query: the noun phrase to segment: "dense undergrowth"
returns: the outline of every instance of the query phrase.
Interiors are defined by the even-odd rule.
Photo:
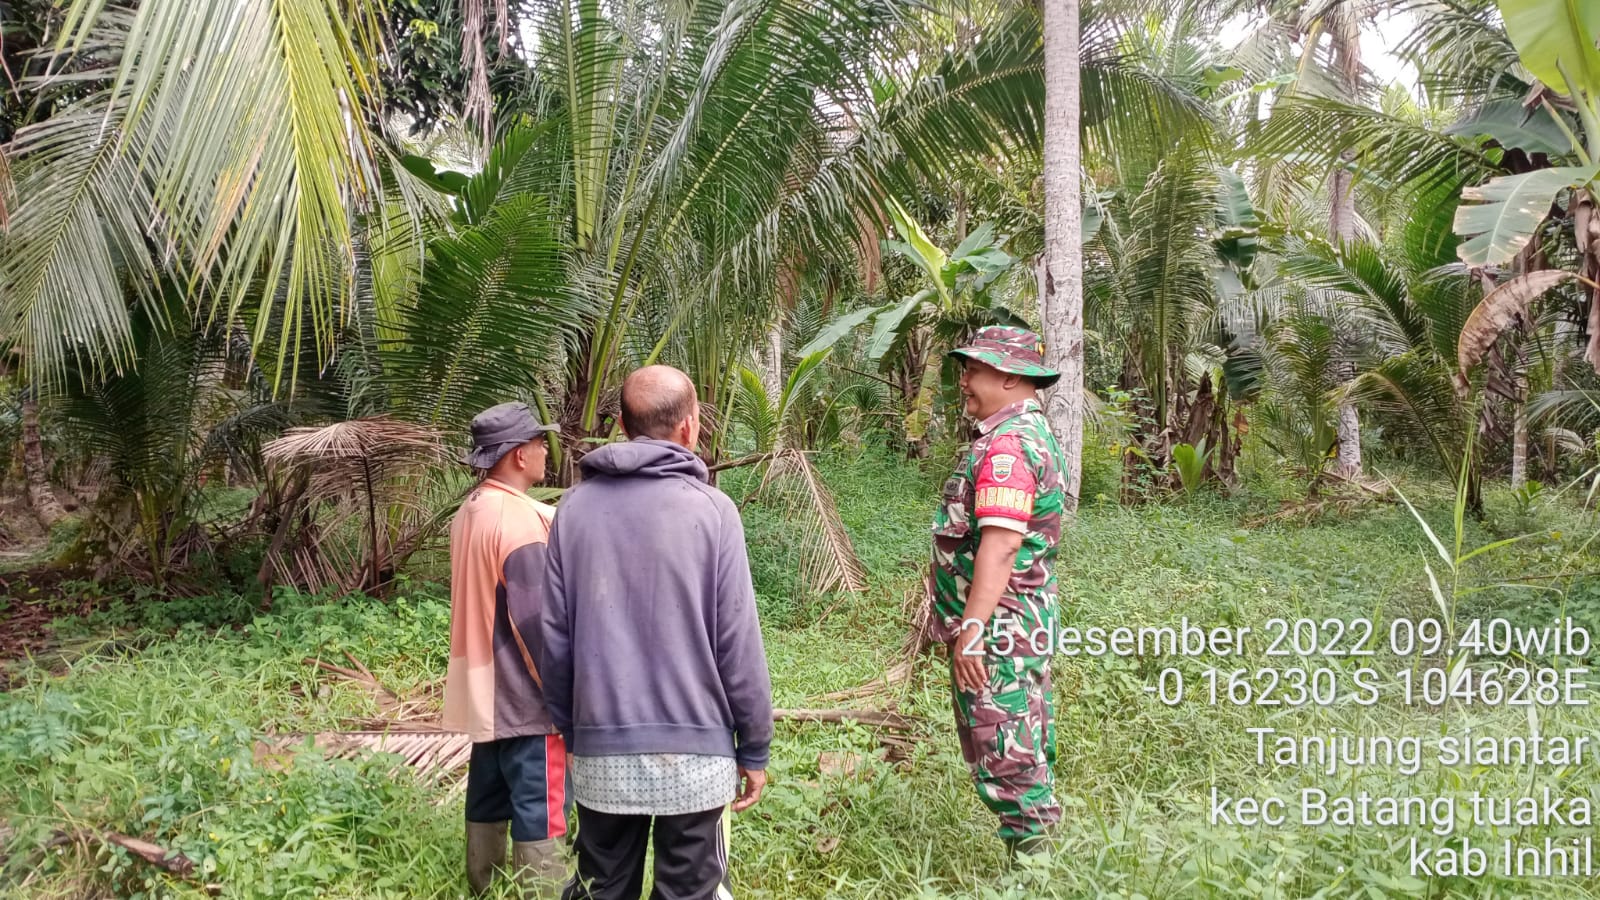
[[[438,679],[446,666],[448,601],[426,571],[414,573],[387,602],[278,594],[269,615],[234,597],[127,602],[60,626],[75,652],[23,665],[0,707],[0,802],[10,845],[0,890],[27,897],[196,894],[209,882],[225,896],[461,896],[460,788],[421,786],[384,756],[326,761],[308,747],[287,761],[257,756],[262,734],[327,731],[379,713],[372,695],[302,662],[354,655],[399,693]],[[903,687],[859,704],[898,703],[925,721],[903,765],[881,760],[879,736],[863,725],[780,724],[766,799],[734,822],[732,876],[745,897],[1337,895],[1360,893],[1572,896],[1600,892],[1600,879],[1415,881],[1405,874],[1401,848],[1424,828],[1248,829],[1207,825],[1206,797],[1212,784],[1237,793],[1290,792],[1329,778],[1256,765],[1247,727],[1259,725],[1427,735],[1468,725],[1481,734],[1526,732],[1527,713],[1341,706],[1287,713],[1189,704],[1165,708],[1143,690],[1165,662],[1139,658],[1063,659],[1056,664],[1058,780],[1067,808],[1062,847],[1048,866],[1004,875],[1002,848],[968,782],[950,723],[943,663],[926,656]],[[1259,623],[1270,616],[1419,616],[1438,612],[1423,563],[1442,564],[1404,506],[1380,504],[1310,525],[1242,527],[1271,507],[1261,493],[1132,507],[1090,503],[1062,547],[1063,618],[1075,625]],[[873,450],[820,460],[873,583],[861,596],[808,596],[794,584],[795,551],[779,518],[755,503],[745,513],[778,706],[831,705],[819,697],[881,677],[905,635],[904,597],[919,586],[928,514],[938,477]],[[1464,585],[1600,568],[1582,544],[1595,534],[1593,520],[1556,500],[1528,513],[1492,493],[1488,523],[1467,522],[1466,548],[1492,541],[1512,526],[1535,536],[1476,558],[1464,568]],[[1372,793],[1527,789],[1551,780],[1566,794],[1600,793],[1594,771],[1578,766],[1560,775],[1501,769],[1426,770],[1409,780],[1386,769],[1357,773]],[[1463,596],[1460,612],[1542,622],[1561,608],[1600,630],[1600,592],[1590,580],[1541,579],[1564,594],[1503,587]],[[196,874],[180,881],[118,851],[53,837],[105,829],[145,838],[196,860]],[[1447,544],[1451,533],[1449,485],[1403,485]],[[1545,733],[1592,731],[1596,714],[1582,710],[1540,712]],[[737,498],[749,489],[746,473],[728,473],[721,486]]]

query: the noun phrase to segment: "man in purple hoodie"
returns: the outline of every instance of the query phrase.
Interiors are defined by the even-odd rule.
[[[647,846],[655,845],[654,896],[669,900],[728,897],[726,806],[740,812],[756,803],[763,789],[772,729],[771,690],[740,517],[734,503],[708,483],[708,470],[693,452],[699,432],[698,400],[688,376],[668,366],[650,366],[628,375],[620,394],[623,426],[631,440],[599,447],[581,460],[583,480],[562,498],[550,532],[537,662],[543,677],[546,704],[572,755],[569,780],[577,808],[577,871],[564,900],[610,900],[640,897]]]

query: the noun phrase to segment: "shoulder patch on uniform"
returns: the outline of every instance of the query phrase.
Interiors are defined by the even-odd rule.
[[[1016,461],[1016,456],[1009,453],[1000,453],[991,457],[991,474],[995,481],[1004,482],[1009,479]]]

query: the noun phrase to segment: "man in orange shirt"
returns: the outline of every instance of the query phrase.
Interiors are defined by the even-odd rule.
[[[483,412],[471,422],[473,449],[462,462],[487,475],[469,494],[452,521],[450,540],[451,580],[451,648],[445,688],[443,728],[468,733],[472,741],[466,797],[466,863],[469,885],[475,894],[487,890],[495,868],[505,863],[508,823],[511,834],[513,866],[524,886],[558,890],[566,871],[555,841],[567,831],[566,751],[547,710],[541,680],[530,654],[528,641],[535,638],[542,605],[546,546],[553,508],[530,498],[525,491],[544,479],[548,449],[545,435],[559,428],[539,423],[523,403],[504,403]]]

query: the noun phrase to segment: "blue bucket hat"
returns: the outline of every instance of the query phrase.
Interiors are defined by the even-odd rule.
[[[559,425],[539,423],[525,403],[513,401],[496,405],[478,414],[471,422],[472,450],[460,460],[467,465],[477,469],[490,469],[509,451],[547,433],[560,433]]]

